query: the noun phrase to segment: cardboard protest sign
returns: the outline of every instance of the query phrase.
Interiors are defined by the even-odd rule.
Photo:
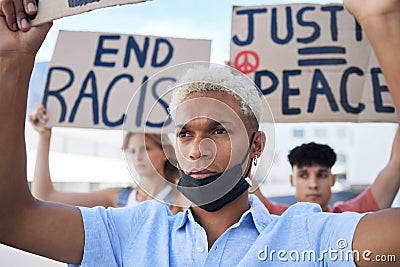
[[[125,113],[133,96],[135,95],[129,116],[134,120],[129,126],[129,131],[143,131],[145,126],[149,132],[158,132],[162,126],[168,126],[170,120],[167,110],[171,95],[164,93],[170,85],[174,84],[182,73],[167,72],[160,76],[150,77],[154,74],[174,65],[190,61],[209,61],[210,56],[211,40],[196,40],[110,33],[78,32],[60,31],[53,56],[50,63],[45,85],[42,102],[47,108],[48,126],[56,126],[90,128],[104,128],[121,129],[126,115]]]
[[[141,2],[145,2],[147,0],[40,0],[38,4],[38,12],[35,18],[31,20],[31,25],[35,26],[40,24],[64,17],[82,13],[101,8],[106,7],[125,4],[132,4]]]
[[[259,86],[270,105],[276,122],[346,121],[357,122],[378,121],[397,122],[397,117],[382,73],[365,34],[354,18],[341,5],[288,5],[233,7],[230,60],[234,67],[246,74]]]

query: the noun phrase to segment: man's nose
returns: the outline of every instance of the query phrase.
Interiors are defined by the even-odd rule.
[[[188,155],[191,160],[197,160],[201,158],[206,159],[213,158],[211,157],[215,154],[215,150],[216,150],[214,141],[209,138],[206,138],[198,137],[194,139]]]
[[[318,180],[316,176],[315,175],[311,175],[308,182],[308,187],[311,189],[317,189],[318,187]]]

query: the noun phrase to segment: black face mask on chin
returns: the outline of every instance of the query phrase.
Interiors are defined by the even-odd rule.
[[[242,176],[243,171],[242,169],[242,165],[245,161],[250,151],[250,149],[255,133],[254,131],[250,140],[250,144],[245,156],[241,163],[235,165],[222,173],[218,173],[203,179],[196,179],[184,173],[178,165],[181,176],[177,188],[185,197],[201,208],[209,212],[217,211],[235,199],[246,191],[250,187],[251,183],[250,179],[247,176],[250,170],[250,167],[244,176]]]

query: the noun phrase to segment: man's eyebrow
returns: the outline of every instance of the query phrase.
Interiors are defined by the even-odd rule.
[[[176,127],[174,128],[182,129],[186,129],[186,124],[179,124],[174,126]]]
[[[232,124],[232,122],[228,121],[213,121],[209,123],[209,127],[211,128],[219,126],[223,126],[225,124]]]
[[[209,129],[210,128],[221,126],[223,126],[225,124],[233,124],[233,122],[229,121],[216,121],[215,120],[211,121],[208,125]],[[187,124],[179,124],[175,125],[175,128],[182,129],[187,129]]]

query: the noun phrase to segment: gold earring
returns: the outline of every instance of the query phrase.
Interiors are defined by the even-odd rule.
[[[254,155],[256,156],[253,158],[253,165],[256,166],[257,166],[258,162],[258,155]]]

